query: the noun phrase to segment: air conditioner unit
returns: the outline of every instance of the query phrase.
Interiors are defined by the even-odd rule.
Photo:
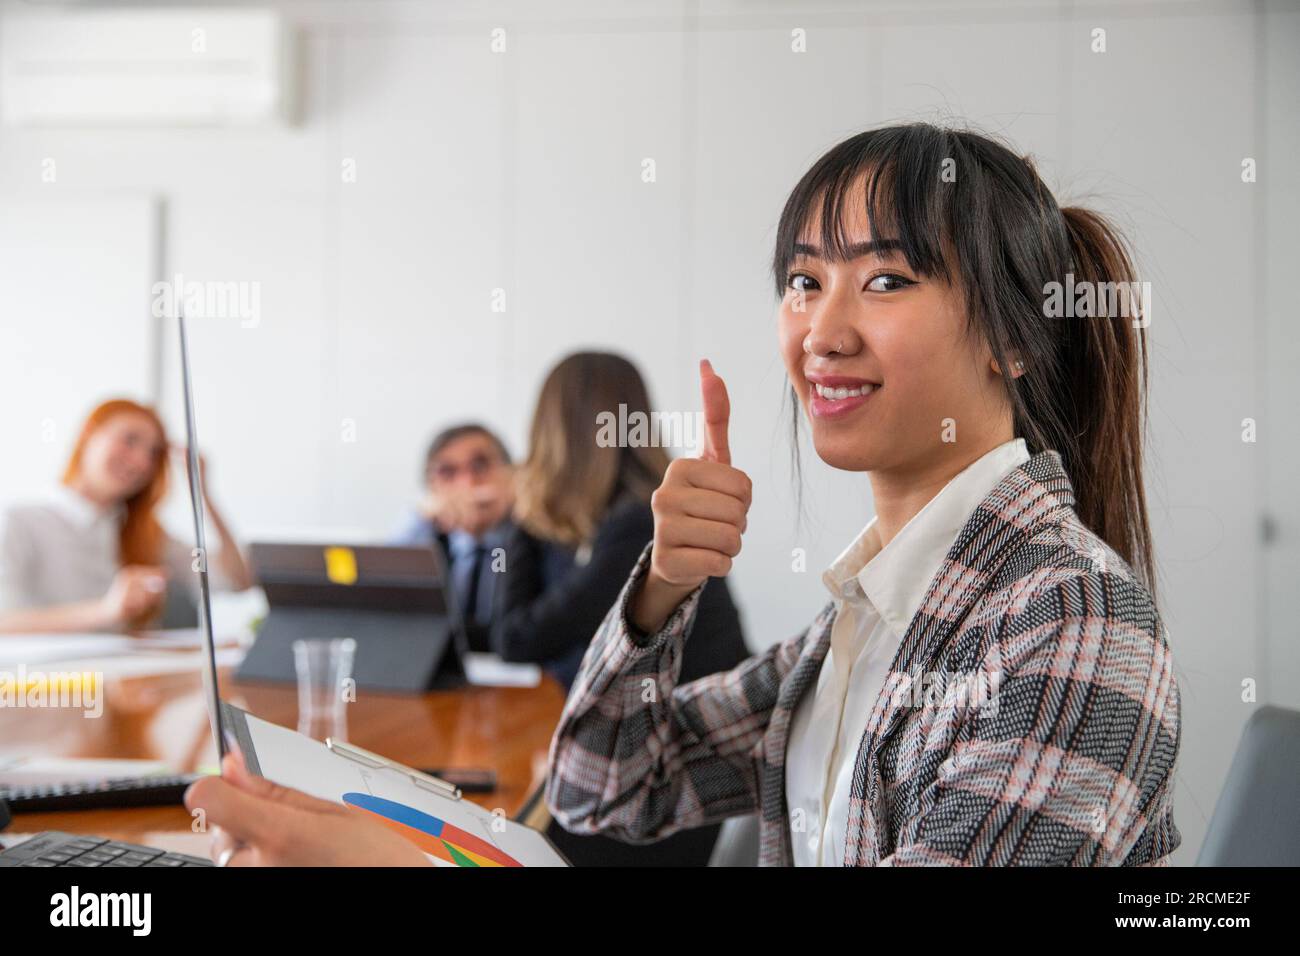
[[[71,11],[6,15],[0,37],[0,111],[7,123],[18,125],[175,125],[214,126],[264,124],[292,118],[292,60],[288,29],[275,10],[192,9]]]

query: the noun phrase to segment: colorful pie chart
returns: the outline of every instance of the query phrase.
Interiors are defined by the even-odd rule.
[[[350,792],[342,795],[343,804],[375,816],[380,822],[399,833],[429,855],[462,867],[518,867],[523,865],[487,841],[441,819],[409,806],[366,793]]]

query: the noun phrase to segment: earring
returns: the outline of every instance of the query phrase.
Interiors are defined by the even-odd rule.
[[[1023,360],[1016,360],[1014,364],[1016,371],[1023,372],[1025,367]]]

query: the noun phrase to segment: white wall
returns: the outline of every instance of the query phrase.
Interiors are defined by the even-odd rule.
[[[755,649],[796,632],[825,598],[817,573],[872,511],[863,478],[829,473],[805,453],[807,521],[796,524],[767,264],[780,204],[800,173],[831,143],[866,126],[900,118],[961,118],[1003,135],[1037,156],[1061,199],[1091,199],[1128,225],[1155,291],[1149,494],[1185,708],[1177,819],[1186,841],[1179,860],[1192,862],[1245,719],[1242,680],[1258,680],[1261,698],[1300,706],[1300,652],[1280,605],[1297,577],[1296,434],[1296,290],[1283,280],[1297,260],[1297,185],[1285,175],[1300,147],[1293,110],[1300,64],[1300,14],[1280,3],[958,3],[632,2],[615,6],[595,1],[539,4],[283,3],[300,32],[304,97],[298,125],[266,130],[4,130],[0,140],[0,212],[17,203],[161,197],[168,267],[191,278],[260,282],[261,323],[199,322],[194,333],[197,402],[215,490],[246,537],[338,533],[378,536],[394,528],[415,496],[420,449],[437,425],[472,416],[492,423],[520,453],[534,394],[552,361],[576,347],[614,347],[637,358],[663,410],[695,409],[695,358],[707,354],[732,386],[734,459],[757,483],[750,529],[734,578]],[[66,403],[68,383],[19,373],[0,382],[11,452],[26,461],[35,423]],[[87,373],[85,400],[138,383],[138,357]],[[168,338],[163,405],[176,417],[173,343]],[[508,52],[489,53],[489,30],[507,28]],[[1259,160],[1259,183],[1239,181],[1244,156]],[[5,302],[4,335],[21,335],[21,317]],[[790,571],[793,547],[808,549],[809,573]],[[807,53],[790,52],[790,30],[808,30]],[[58,183],[41,183],[41,161],[58,159]],[[1091,29],[1107,29],[1107,53],[1090,52]],[[1240,441],[1244,417],[1259,421],[1259,442]],[[492,289],[506,290],[507,312],[490,311]],[[643,158],[656,160],[657,182],[640,181]],[[1258,528],[1267,513],[1277,534],[1263,547]],[[356,160],[357,182],[342,182],[343,160]],[[0,7],[4,20],[32,9]]]
[[[53,196],[9,197],[0,206],[0,400],[0,445],[6,449],[2,492],[15,496],[37,491],[63,470],[69,448],[85,417],[88,403],[122,393],[141,398],[150,390],[152,323],[147,309],[142,309],[140,289],[149,287],[155,234],[154,208],[147,199],[105,197],[94,192],[71,196],[61,192]],[[66,349],[71,334],[78,337],[81,348]]]

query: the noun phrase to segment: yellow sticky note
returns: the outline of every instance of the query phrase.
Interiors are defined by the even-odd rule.
[[[331,582],[343,585],[350,585],[355,584],[357,577],[357,567],[355,555],[351,548],[343,547],[329,547],[324,549],[327,576]]]

